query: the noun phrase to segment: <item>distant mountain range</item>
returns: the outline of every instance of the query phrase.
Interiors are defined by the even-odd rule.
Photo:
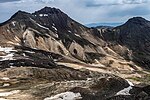
[[[118,23],[95,23],[87,24],[84,26],[91,27],[95,27],[102,26],[106,26],[115,27],[123,24],[123,22],[121,23],[122,22]]]

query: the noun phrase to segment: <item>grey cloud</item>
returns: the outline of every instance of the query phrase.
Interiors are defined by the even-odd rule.
[[[86,4],[87,7],[94,7],[107,6],[119,5],[130,4],[141,4],[150,2],[150,0],[117,0],[113,1],[115,0],[110,1],[106,0],[108,1],[106,2],[101,1],[103,2],[99,2],[99,0],[96,0],[92,1],[88,1]]]
[[[149,15],[150,9],[150,5],[149,7],[150,1],[150,0],[144,1],[142,1],[142,2],[138,0],[139,3],[135,2],[123,2],[123,0],[21,0],[21,2],[16,2],[0,3],[0,11],[1,15],[0,18],[0,22],[2,22],[6,20],[18,10],[22,10],[24,11],[31,12],[31,13],[44,7],[45,6],[55,7],[60,9],[67,14],[72,18],[84,24],[90,23],[94,23],[101,22],[99,23],[106,22],[123,22],[127,20],[129,18],[135,16],[140,16],[150,18],[150,13]],[[39,1],[48,2],[50,3],[42,3]],[[49,1],[53,1],[54,2],[49,2]],[[8,1],[12,1],[12,0],[8,0]],[[13,0],[13,1],[17,1],[15,0]]]
[[[19,1],[21,0],[0,0],[0,3],[10,2]]]
[[[147,0],[123,0],[123,3],[126,4],[138,4],[147,3],[149,1]]]
[[[109,15],[109,16],[113,17],[117,16],[121,17],[126,16],[142,16],[149,15],[150,9],[146,7],[142,6],[138,7],[140,6],[135,7],[130,9],[119,10],[110,12]]]
[[[114,3],[112,4],[86,4],[86,7],[94,7],[107,6],[112,6],[115,5],[113,6],[118,5],[122,5],[118,3]]]

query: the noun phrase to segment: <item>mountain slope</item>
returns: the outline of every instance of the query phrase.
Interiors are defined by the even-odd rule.
[[[112,28],[100,28],[98,29],[104,38],[105,41],[109,44],[110,44],[109,47],[115,51],[117,53],[123,57],[127,60],[135,62],[137,64],[142,67],[150,69],[149,68],[150,61],[149,57],[150,51],[149,52],[150,28],[150,21],[147,20],[141,17],[134,17],[130,19],[129,19],[126,23],[122,25],[111,29]]]
[[[150,25],[150,21],[147,20],[141,17],[136,17],[129,19],[126,23],[120,26],[115,28],[118,32],[119,30],[120,38],[119,36],[120,42],[123,42],[121,43],[126,44],[131,47],[134,45],[134,47],[138,47],[140,49],[145,49],[147,48],[147,51],[148,49],[148,45],[147,45],[146,48],[143,48],[144,47],[145,47],[145,46],[145,42],[146,44],[148,40],[149,42],[149,37]],[[144,45],[140,45],[143,44],[144,44]]]
[[[144,67],[149,68],[150,62],[150,58],[149,60],[150,54],[149,46],[150,44],[150,21],[147,20],[141,17],[135,17],[130,19],[123,25],[115,28],[115,29],[118,33],[117,32],[119,38],[118,39],[119,43],[124,45],[128,47],[131,51],[133,60],[137,61],[137,62],[143,66],[146,66]]]
[[[118,72],[115,70],[122,71],[125,73],[131,72],[142,69],[139,66],[135,64],[134,60],[129,60],[131,57],[129,52],[129,48],[121,44],[121,43],[115,45],[112,41],[110,44],[107,40],[113,38],[117,42],[120,35],[113,36],[111,33],[118,34],[117,31],[112,32],[111,29],[102,29],[88,28],[70,18],[69,16],[58,9],[49,7],[45,7],[40,10],[33,13],[28,13],[23,11],[19,11],[12,16],[9,20],[1,24],[0,31],[1,32],[0,37],[1,37],[0,44],[2,49],[0,57],[2,58],[1,63],[2,68],[13,66],[26,66],[43,67],[48,66],[45,68],[49,68],[52,66],[56,66],[60,64],[63,65],[76,68],[76,66],[80,66],[84,68],[95,70],[100,67],[100,72],[108,72],[110,71],[115,74]],[[7,48],[14,48],[8,52],[3,50]],[[40,58],[43,52],[44,54],[42,59]],[[35,59],[36,56],[40,59]],[[50,55],[47,58],[46,55]],[[75,62],[78,65],[74,65]],[[44,66],[41,64],[47,64]],[[43,58],[46,60],[42,60]],[[28,64],[28,62],[32,62]],[[37,62],[42,61],[39,63]]]
[[[11,44],[16,45],[26,46],[28,47],[40,49],[48,51],[50,51],[66,55],[71,55],[76,57],[81,60],[87,60],[85,56],[86,55],[84,51],[89,51],[89,50],[85,48],[89,48],[91,53],[92,52],[96,52],[95,44],[102,45],[104,45],[104,41],[92,34],[90,33],[94,33],[94,31],[89,29],[73,20],[65,14],[58,9],[46,7],[32,14],[20,11],[13,15],[11,19],[3,24],[5,25],[1,27],[0,31],[3,33],[5,32],[5,34],[1,34],[2,40],[1,38],[0,44],[11,45]],[[7,33],[7,37],[5,36]]]

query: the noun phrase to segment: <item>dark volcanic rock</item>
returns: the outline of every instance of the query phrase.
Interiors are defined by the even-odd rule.
[[[142,46],[143,44],[144,48],[145,46],[146,48],[145,43],[149,41],[146,39],[150,39],[147,37],[149,37],[150,23],[149,21],[143,18],[139,17],[135,17],[130,19],[126,22],[126,23],[122,25],[115,28],[119,35],[120,35],[119,37],[119,41],[133,48],[134,49],[135,47],[135,50],[138,46],[139,49],[142,49],[141,45]],[[134,48],[133,46],[134,44]]]
[[[120,26],[114,28],[110,30],[106,30],[102,33],[105,41],[109,42],[111,45],[110,47],[115,51],[117,52],[124,57],[129,60],[131,60],[135,62],[141,66],[145,66],[145,68],[149,68],[150,61],[149,57],[150,53],[149,49],[150,39],[150,21],[147,20],[141,17],[134,17],[130,19],[126,22],[126,23]],[[121,53],[123,52],[116,49],[114,48],[118,46],[118,45],[125,46],[124,51],[126,48],[126,53]],[[130,57],[128,56],[126,55],[130,55]]]
[[[150,67],[148,67],[150,63],[149,54],[150,50],[149,52],[150,37],[149,39],[150,35],[150,22],[143,18],[139,17],[135,17],[135,18],[130,19],[123,25],[115,28],[119,35],[119,41],[133,51],[133,56],[134,60],[146,67],[148,68]]]
[[[38,50],[27,47],[22,47],[16,46],[15,49],[16,51],[12,52],[14,53],[10,53],[14,56],[12,58],[4,60],[2,59],[0,62],[0,66],[1,66],[0,68],[4,69],[5,68],[9,68],[10,66],[13,67],[13,66],[16,67],[24,66],[28,67],[27,66],[31,67],[32,65],[32,67],[47,68],[53,68],[57,67],[57,65],[54,61],[52,55],[51,57],[52,53],[41,50]]]

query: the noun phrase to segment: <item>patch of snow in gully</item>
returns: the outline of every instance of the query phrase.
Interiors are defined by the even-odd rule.
[[[127,80],[127,81],[130,86],[126,88],[125,88],[122,90],[116,93],[116,95],[131,95],[129,92],[132,88],[133,85],[134,87],[133,83]]]
[[[54,96],[45,98],[44,100],[77,100],[82,99],[81,94],[79,93],[67,92],[63,92],[65,93],[61,93]]]

